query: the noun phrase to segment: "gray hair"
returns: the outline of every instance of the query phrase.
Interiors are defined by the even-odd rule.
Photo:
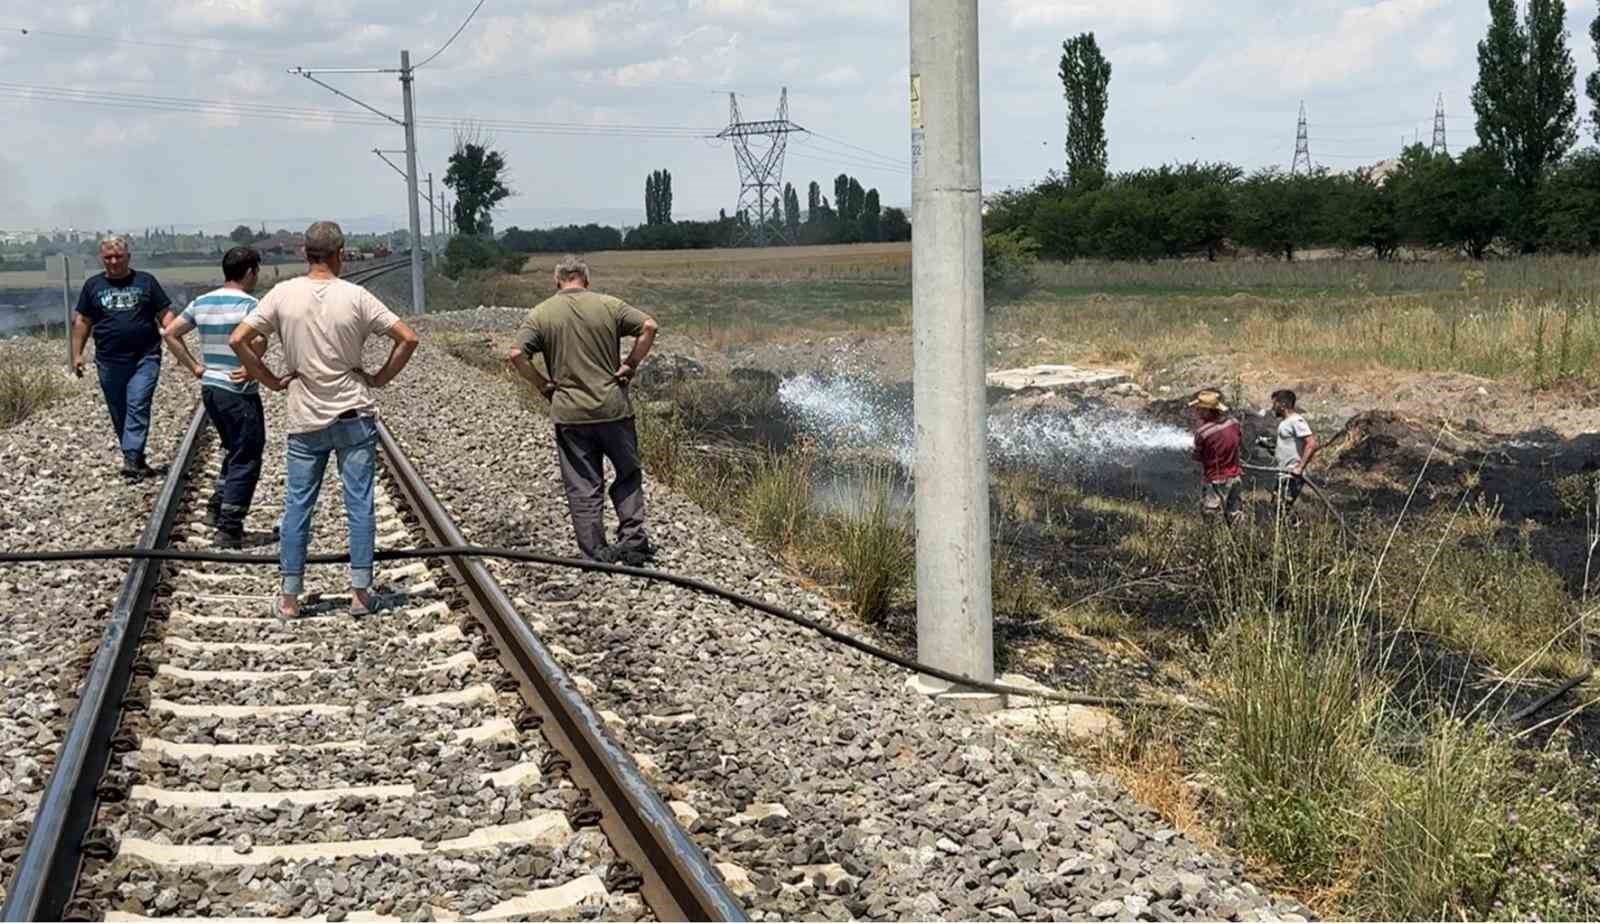
[[[102,250],[119,250],[124,253],[130,252],[130,248],[128,240],[125,236],[119,235],[110,235],[102,238],[99,242],[99,248]]]
[[[320,221],[311,225],[305,232],[305,250],[306,258],[309,263],[324,263],[342,253],[345,245],[345,238],[341,228],[337,223],[330,221]]]
[[[590,280],[589,267],[582,259],[575,255],[566,255],[556,265],[554,274],[557,285],[563,285],[580,277],[587,286]]]

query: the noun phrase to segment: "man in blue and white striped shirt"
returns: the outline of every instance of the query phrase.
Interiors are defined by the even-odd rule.
[[[264,414],[256,383],[252,381],[229,345],[229,336],[258,305],[251,293],[258,283],[260,256],[250,247],[234,247],[223,258],[224,285],[193,300],[164,330],[164,339],[175,358],[201,381],[203,400],[224,452],[222,469],[209,508],[209,517],[217,529],[215,545],[224,548],[240,548],[244,538],[244,523],[260,476],[265,442]],[[199,330],[203,358],[197,362],[181,339],[192,330]],[[260,336],[251,345],[258,355],[265,351],[268,341]]]

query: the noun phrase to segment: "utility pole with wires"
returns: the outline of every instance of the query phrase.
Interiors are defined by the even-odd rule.
[[[1297,132],[1296,148],[1290,172],[1291,176],[1302,173],[1309,175],[1314,170],[1309,147],[1308,121],[1304,101],[1300,105]]]
[[[437,235],[435,221],[437,206],[434,189],[433,175],[430,170],[427,176],[429,211],[429,250],[430,258],[436,262],[438,255]]]
[[[413,71],[408,50],[402,50],[399,70],[380,68],[291,68],[289,73],[298,75],[404,129],[406,164],[405,175],[408,191],[409,230],[411,245],[412,311],[426,313],[426,297],[419,202],[419,188],[416,159],[415,115],[412,94]],[[403,118],[397,118],[317,78],[315,74],[385,74],[398,73],[402,87]]]

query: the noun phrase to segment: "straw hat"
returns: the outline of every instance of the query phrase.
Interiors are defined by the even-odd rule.
[[[1187,407],[1215,411],[1221,413],[1226,413],[1230,410],[1227,405],[1223,403],[1221,394],[1213,390],[1202,391],[1189,403]]]

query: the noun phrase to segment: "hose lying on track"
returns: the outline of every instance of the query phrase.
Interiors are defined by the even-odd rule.
[[[1056,703],[1101,707],[1177,709],[1215,715],[1213,707],[1176,699],[1136,700],[1035,690],[980,681],[911,660],[769,603],[692,578],[666,572],[549,555],[525,550],[466,546],[379,550],[374,560],[382,562],[439,557],[471,557],[497,559],[645,579],[674,585],[752,609],[816,632],[826,638],[893,665],[957,685],[964,690],[1019,697]],[[122,560],[153,560],[229,564],[278,565],[277,556],[170,549],[90,549],[21,553],[0,551],[0,564]],[[307,564],[343,564],[349,561],[348,553],[310,555]]]

